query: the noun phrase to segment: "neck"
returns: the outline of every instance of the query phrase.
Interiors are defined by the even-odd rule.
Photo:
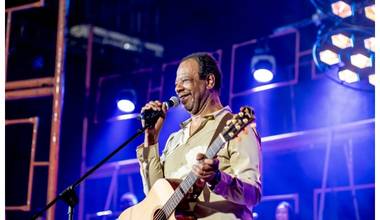
[[[194,113],[191,117],[194,119],[205,116],[205,115],[210,114],[223,108],[222,104],[221,104],[219,96],[217,92],[213,92],[209,94],[205,100],[199,112],[195,114]]]

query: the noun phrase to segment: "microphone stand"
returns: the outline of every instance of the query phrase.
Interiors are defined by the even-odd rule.
[[[75,192],[75,188],[84,180],[95,171],[127,145],[132,141],[143,133],[148,128],[153,127],[157,119],[152,121],[150,120],[146,120],[146,125],[138,130],[135,134],[123,143],[112,152],[93,167],[71,185],[64,190],[43,208],[33,215],[32,220],[36,220],[39,217],[59,200],[63,200],[68,206],[68,212],[67,212],[69,220],[73,220],[73,213],[75,205],[78,203],[78,198]]]

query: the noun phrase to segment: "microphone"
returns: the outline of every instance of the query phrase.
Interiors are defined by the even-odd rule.
[[[149,126],[153,126],[157,120],[163,113],[162,111],[156,111],[152,109],[148,109],[141,113],[138,117],[139,120],[145,120],[145,123],[151,125]],[[167,101],[163,102],[163,106],[164,104],[169,110],[169,108],[178,106],[180,102],[178,97],[174,96],[173,96]]]
[[[167,109],[171,108],[172,107],[176,107],[178,106],[180,102],[178,97],[174,96],[173,96],[167,101],[163,102],[163,105],[166,105]]]

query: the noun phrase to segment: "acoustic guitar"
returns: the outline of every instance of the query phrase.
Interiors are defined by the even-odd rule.
[[[160,179],[155,182],[145,199],[136,205],[124,210],[121,214],[118,219],[121,220],[173,220],[177,219],[174,211],[183,199],[184,199],[191,188],[197,180],[196,175],[191,171],[182,182],[174,189],[173,186],[167,179]],[[227,121],[226,125],[223,130],[208,148],[205,154],[208,158],[214,158],[219,151],[224,145],[225,143],[234,138],[249,124],[254,121],[255,118],[253,110],[249,107],[241,107],[239,113],[234,115],[231,120]]]

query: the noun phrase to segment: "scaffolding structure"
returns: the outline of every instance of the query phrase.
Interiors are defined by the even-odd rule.
[[[6,88],[5,95],[6,101],[28,99],[46,97],[52,97],[53,102],[52,107],[52,113],[50,137],[49,157],[49,161],[34,161],[35,148],[35,144],[37,140],[37,134],[38,116],[27,119],[6,120],[6,125],[10,125],[16,123],[34,123],[32,146],[31,148],[32,154],[29,171],[28,198],[26,206],[7,206],[5,211],[30,211],[32,196],[31,188],[32,189],[34,174],[34,168],[37,166],[46,166],[48,169],[48,180],[46,201],[48,202],[54,199],[57,193],[57,185],[58,173],[61,121],[63,101],[64,77],[65,43],[65,37],[64,33],[66,26],[67,0],[58,0],[58,16],[56,40],[55,55],[55,68],[53,77],[22,80],[18,81],[6,82]],[[12,13],[27,10],[32,10],[40,7],[44,7],[45,1],[40,0],[33,3],[22,5],[15,7],[5,9],[7,20],[6,36],[5,59],[5,78],[7,78],[8,57],[9,53],[10,35],[12,28]],[[55,216],[55,206],[47,210],[46,219],[53,220]],[[6,148],[12,146],[5,146]]]

